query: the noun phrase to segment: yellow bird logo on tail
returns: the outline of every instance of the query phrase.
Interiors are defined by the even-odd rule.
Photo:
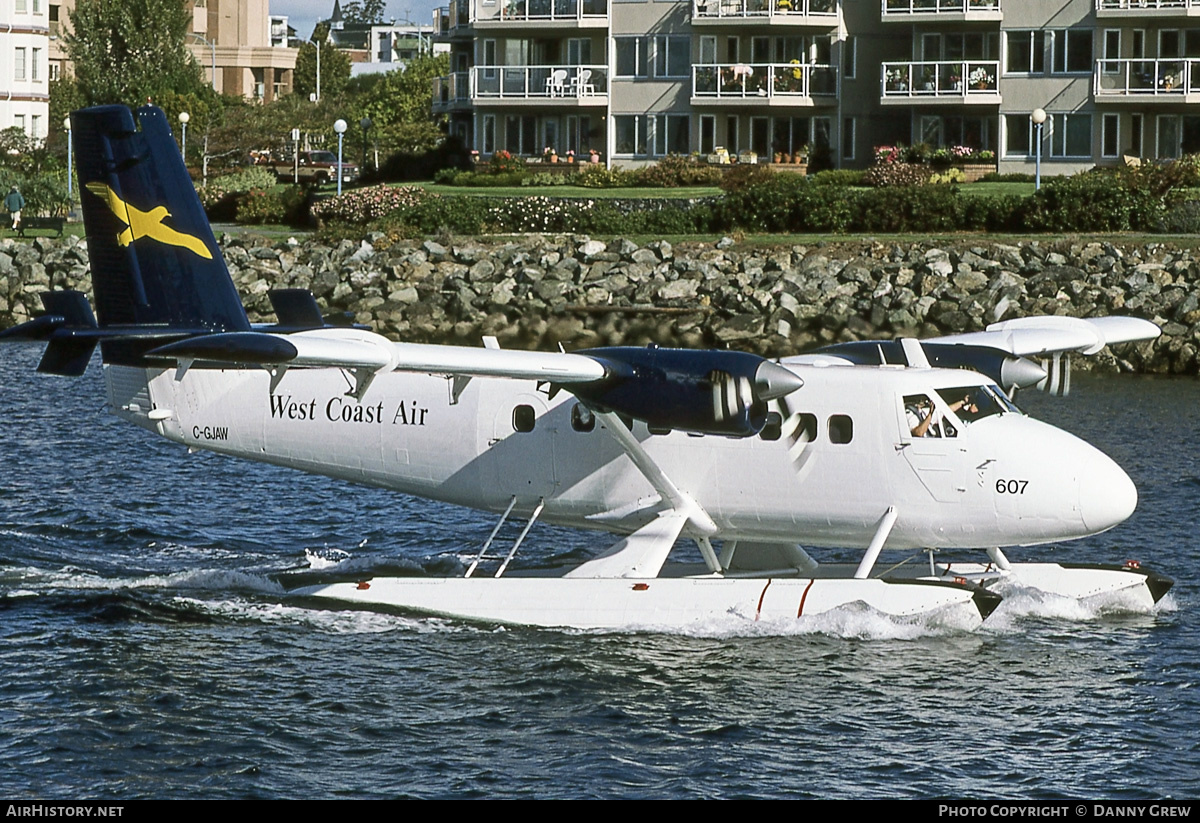
[[[147,237],[164,244],[185,248],[206,259],[212,259],[212,253],[199,238],[179,231],[163,224],[164,219],[171,216],[165,206],[158,206],[147,212],[126,204],[107,184],[96,182],[86,183],[87,189],[102,200],[120,221],[126,224],[126,228],[117,235],[117,241],[122,246],[129,246],[136,238]]]

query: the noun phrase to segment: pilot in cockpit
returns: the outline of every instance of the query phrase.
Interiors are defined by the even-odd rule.
[[[906,416],[912,437],[941,437],[941,431],[938,424],[936,410],[931,400],[926,395],[905,396],[904,403]]]

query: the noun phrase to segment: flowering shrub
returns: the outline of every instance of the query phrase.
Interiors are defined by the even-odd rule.
[[[520,159],[516,157],[511,153],[505,150],[494,152],[487,166],[487,172],[494,174],[499,174],[523,171],[523,164]]]
[[[875,149],[875,165],[896,163],[902,160],[903,147],[899,146],[882,146]]]
[[[312,216],[322,220],[333,220],[361,224],[380,218],[399,208],[415,205],[428,195],[422,188],[409,186],[395,187],[381,185],[352,191],[315,203],[312,208]]]
[[[863,174],[863,183],[868,186],[879,187],[909,186],[922,185],[928,181],[933,172],[932,168],[925,164],[894,162],[896,163],[874,165]]]
[[[241,223],[284,223],[297,224],[305,222],[304,206],[306,198],[304,187],[294,185],[267,191],[253,190],[237,198],[236,205],[236,222]]]
[[[489,210],[490,219],[503,231],[524,232],[546,232],[579,231],[583,225],[583,215],[594,206],[594,200],[569,202],[545,197],[536,196],[520,198],[507,198]]]

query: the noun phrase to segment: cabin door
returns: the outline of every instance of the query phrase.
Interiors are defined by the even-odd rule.
[[[508,396],[499,407],[493,421],[492,434],[488,446],[489,461],[494,479],[496,493],[506,501],[515,493],[518,497],[518,511],[528,512],[539,497],[550,497],[557,487],[554,454],[558,432],[557,415],[549,414],[545,396],[531,391]]]
[[[957,502],[963,500],[966,490],[966,449],[958,425],[948,418],[943,400],[936,394],[936,393],[905,396],[899,410],[899,449],[916,479],[934,500],[941,502]]]

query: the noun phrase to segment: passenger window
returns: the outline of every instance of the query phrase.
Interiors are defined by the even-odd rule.
[[[782,432],[782,416],[777,412],[769,412],[767,416],[767,420],[759,434],[760,438],[765,441],[775,441],[780,439]]]
[[[806,443],[811,443],[816,439],[817,431],[817,419],[813,413],[800,413],[789,418],[789,424],[794,423],[795,427],[789,435],[789,439],[793,445],[802,440]]]
[[[851,442],[853,437],[853,426],[852,419],[846,415],[833,415],[829,418],[828,425],[830,441],[836,444],[846,444]]]
[[[577,402],[572,408],[571,417],[571,425],[574,430],[580,432],[590,432],[594,430],[595,426],[595,417],[591,410]]]
[[[536,415],[532,406],[526,405],[520,405],[514,408],[512,418],[513,427],[516,432],[526,433],[531,432],[534,428],[536,419]]]
[[[670,427],[651,425],[647,424],[647,429],[651,435],[665,435],[670,434],[672,430]]]

